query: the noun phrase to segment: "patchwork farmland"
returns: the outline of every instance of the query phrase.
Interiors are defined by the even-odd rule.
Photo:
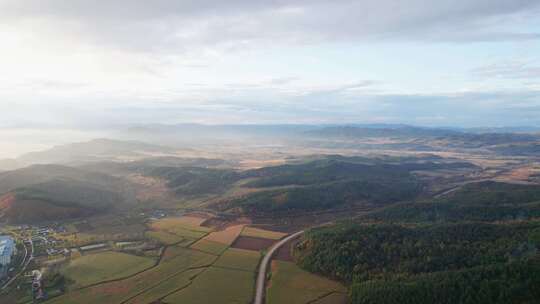
[[[231,223],[214,228],[205,225],[207,218],[195,216],[166,217],[148,223],[144,235],[148,241],[157,245],[158,256],[140,252],[124,252],[108,248],[86,253],[80,257],[72,259],[60,268],[60,272],[68,279],[67,289],[65,293],[52,298],[44,303],[50,304],[91,303],[135,304],[162,303],[166,304],[187,303],[250,303],[254,295],[257,268],[265,249],[287,234],[251,227],[244,223]]]

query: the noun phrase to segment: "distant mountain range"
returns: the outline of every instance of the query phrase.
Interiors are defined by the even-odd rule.
[[[108,161],[112,161],[117,160],[121,161],[142,159],[147,157],[173,155],[176,150],[173,148],[145,143],[138,141],[130,141],[106,139],[96,139],[86,142],[74,143],[57,146],[47,150],[43,151],[27,153],[15,159],[0,160],[0,169],[11,170],[34,164],[62,164],[67,165],[91,162]]]

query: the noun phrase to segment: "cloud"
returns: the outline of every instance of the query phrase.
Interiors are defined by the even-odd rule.
[[[472,74],[479,77],[488,78],[515,79],[525,79],[540,78],[540,65],[533,61],[523,60],[511,60],[478,67],[472,70]]]
[[[493,53],[499,56],[507,51],[505,41],[537,41],[540,37],[540,0],[272,0],[201,0],[197,1],[179,0],[94,0],[0,0],[0,46],[4,55],[0,59],[0,110],[7,114],[1,124],[40,122],[47,123],[100,125],[109,123],[162,122],[191,122],[235,123],[245,120],[252,122],[351,122],[391,120],[397,122],[429,124],[497,124],[500,120],[518,124],[519,119],[538,125],[537,111],[524,111],[537,108],[540,88],[534,82],[525,86],[505,80],[506,91],[425,94],[421,92],[461,92],[466,87],[500,88],[492,79],[534,80],[540,78],[539,63],[532,61],[511,61],[470,69],[471,62],[477,65],[479,47],[494,47]],[[436,78],[447,71],[456,74],[455,80],[444,82]],[[451,65],[462,54],[465,58],[462,70],[454,69]],[[425,68],[423,55],[441,63]],[[479,42],[494,42],[489,46],[473,44]],[[392,94],[388,92],[411,92],[416,94]],[[470,82],[470,73],[477,78]],[[461,81],[459,73],[467,74]]]
[[[478,127],[483,126],[540,126],[540,91],[489,91],[454,94],[410,94],[378,95],[368,94],[344,95],[337,91],[331,93],[327,91],[298,96],[282,95],[239,96],[206,100],[199,103],[162,102],[151,105],[143,104],[126,106],[122,99],[114,105],[95,107],[88,106],[83,112],[79,106],[52,107],[40,110],[40,115],[49,119],[50,124],[61,122],[71,127],[103,127],[119,125],[162,123],[200,123],[223,124],[254,123],[370,123],[380,122],[412,124],[430,126]],[[24,108],[24,115],[33,115],[37,109]]]
[[[514,27],[539,17],[540,2],[536,0],[411,0],[407,1],[387,0],[338,0],[334,1],[312,0],[283,0],[269,1],[247,0],[208,0],[204,1],[157,0],[150,2],[142,0],[91,1],[81,0],[41,0],[37,2],[21,0],[0,0],[0,19],[21,28],[31,28],[38,32],[61,33],[78,44],[105,45],[139,51],[174,53],[218,47],[227,50],[265,45],[318,43],[332,41],[350,41],[398,39],[420,41],[442,41],[461,42],[482,41],[535,40],[539,38],[539,32],[525,32]]]

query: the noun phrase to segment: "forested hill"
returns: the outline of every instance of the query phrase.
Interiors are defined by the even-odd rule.
[[[308,232],[304,240],[296,246],[295,253],[301,266],[310,271],[326,275],[352,284],[351,291],[355,303],[402,303],[396,300],[405,295],[412,295],[408,303],[466,303],[464,302],[444,302],[432,301],[439,296],[452,292],[479,300],[473,303],[492,303],[471,287],[480,285],[495,289],[489,298],[499,303],[510,295],[514,296],[518,287],[522,299],[531,301],[535,299],[534,294],[538,292],[532,280],[536,283],[540,282],[540,265],[534,263],[540,247],[540,222],[514,224],[485,224],[473,223],[441,224],[424,226],[406,227],[395,225],[362,225],[351,223],[342,223],[331,227],[319,228]],[[413,302],[421,293],[425,298],[425,302]],[[476,285],[469,285],[473,280]],[[534,265],[528,268],[523,265]],[[503,277],[506,281],[500,282]]]
[[[369,220],[391,222],[457,222],[466,220],[471,221],[484,221],[488,222],[504,220],[523,220],[540,217],[540,185],[524,185],[487,181],[469,184],[441,198],[419,202],[410,202],[394,205],[364,216],[364,219]]]
[[[242,186],[257,191],[244,196],[223,201],[218,207],[224,210],[235,209],[250,214],[272,214],[276,215],[284,213],[349,208],[353,207],[371,205],[381,206],[414,199],[422,192],[424,185],[416,176],[415,171],[425,170],[466,169],[475,169],[474,165],[464,162],[448,162],[428,156],[424,157],[396,159],[387,158],[345,157],[329,156],[325,158],[305,162],[264,168],[242,172],[237,175],[237,179],[249,179]]]
[[[535,185],[522,185],[492,182],[482,182],[467,185],[441,198],[426,201],[395,204],[348,222],[342,222],[328,227],[313,229],[307,232],[304,239],[295,247],[295,255],[300,265],[307,270],[325,275],[349,283],[352,304],[436,303],[538,303],[540,279],[540,187]]]
[[[26,168],[0,173],[0,221],[12,223],[30,223],[68,219],[92,215],[131,206],[135,203],[135,199],[132,185],[124,180],[104,174],[58,165],[35,165]]]

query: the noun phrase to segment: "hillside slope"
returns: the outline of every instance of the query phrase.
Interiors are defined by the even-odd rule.
[[[135,201],[131,185],[123,180],[106,175],[58,165],[37,165],[22,169],[0,173],[0,219],[5,222],[16,223],[28,223],[38,221],[47,221],[86,216],[126,207]]]

